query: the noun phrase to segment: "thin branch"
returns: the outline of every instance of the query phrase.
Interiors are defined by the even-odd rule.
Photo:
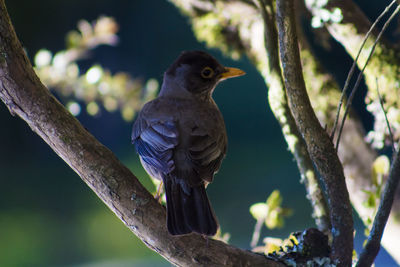
[[[360,47],[349,72],[346,79],[337,110],[336,118],[334,124],[332,131],[330,136],[332,140],[336,131],[337,126],[339,119],[340,114],[344,99],[346,95],[350,80],[353,75],[358,59],[367,40],[375,27],[380,20],[389,10],[396,2],[396,0],[393,0],[378,17],[372,25],[364,37]]]
[[[328,198],[328,204],[331,212],[332,234],[333,238],[331,259],[335,260],[338,266],[350,266],[352,261],[353,239],[353,229],[352,210],[346,185],[342,167],[330,138],[326,132],[321,126],[312,109],[305,86],[302,74],[294,15],[293,0],[277,0],[277,23],[278,27],[280,55],[288,98],[290,107],[298,128],[304,139],[311,157],[321,175],[321,179],[326,189],[326,194]]]
[[[394,139],[390,124],[387,117],[387,113],[385,110],[383,100],[380,94],[379,89],[378,78],[376,78],[376,88],[380,104],[381,108],[383,112],[388,129],[390,140],[391,142],[392,152],[394,156],[396,151],[395,147],[394,140]]]
[[[123,165],[112,152],[96,140],[50,93],[41,83],[34,71],[13,29],[3,0],[0,1],[0,97],[12,113],[18,115],[64,160],[117,216],[121,221],[149,247],[175,265],[181,266],[284,266],[263,256],[239,249],[216,240],[205,241],[203,237],[195,234],[175,237],[168,234],[165,224],[165,210],[139,182],[129,169]]]
[[[346,105],[345,112],[343,116],[341,124],[336,142],[336,150],[338,150],[340,140],[346,118],[349,111],[349,108],[360,83],[365,69],[369,62],[375,50],[375,48],[381,37],[386,29],[390,23],[400,10],[400,6],[398,6],[386,22],[379,33],[374,43],[366,61],[363,67],[358,76],[355,84],[348,99],[348,101]]]
[[[395,194],[400,180],[400,148],[394,156],[389,175],[388,179],[383,192],[381,196],[381,200],[379,206],[378,211],[374,219],[373,227],[372,228],[366,244],[360,256],[356,266],[357,267],[371,266],[378,253],[380,249],[380,244],[384,229],[387,221],[390,214],[394,199]]]
[[[271,0],[258,0],[258,7],[262,16],[264,23],[264,41],[267,54],[268,58],[270,72],[274,72],[282,77],[281,75],[281,71],[279,63],[278,48],[278,41],[277,30],[275,24],[275,15]]]

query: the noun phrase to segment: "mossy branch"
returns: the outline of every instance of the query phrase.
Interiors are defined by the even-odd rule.
[[[308,153],[306,145],[297,128],[292,114],[290,111],[285,90],[279,59],[278,36],[276,26],[274,9],[272,1],[268,0],[259,0],[259,7],[264,23],[264,43],[268,59],[269,73],[267,74],[270,78],[275,80],[275,82],[269,82],[266,78],[266,83],[269,89],[268,94],[269,102],[275,116],[278,120],[290,150],[296,159],[297,165],[301,175],[301,180],[304,184],[307,192],[307,197],[311,202],[313,210],[313,217],[319,230],[328,234],[331,226],[327,204],[325,197],[322,191],[311,159]]]
[[[328,199],[328,203],[331,213],[332,232],[333,240],[331,257],[336,261],[339,266],[350,266],[352,261],[353,239],[353,229],[352,210],[343,172],[343,169],[329,136],[319,123],[312,108],[307,94],[303,77],[299,54],[293,4],[293,0],[277,0],[277,19],[279,42],[280,55],[288,98],[290,107],[298,128],[302,135],[307,145],[308,151],[320,174],[323,182],[325,186]]]
[[[364,75],[365,82],[368,88],[368,92],[365,101],[367,105],[367,109],[375,115],[374,131],[370,131],[369,138],[375,147],[382,148],[386,137],[388,137],[388,132],[382,131],[385,121],[381,116],[377,116],[377,112],[380,112],[379,103],[379,99],[375,89],[375,78],[379,73],[380,88],[380,92],[385,102],[389,120],[395,125],[393,130],[398,141],[400,134],[400,117],[397,115],[400,111],[400,102],[398,97],[400,70],[400,46],[391,43],[383,37],[376,46],[374,54],[365,70]],[[331,0],[327,2],[325,6],[319,6],[317,1],[306,1],[309,9],[315,18],[323,10],[331,12],[338,10],[342,17],[340,21],[327,21],[324,25],[334,39],[336,39],[346,50],[353,59],[356,59],[362,42],[372,25],[372,24],[358,6],[352,1]],[[357,66],[362,69],[379,34],[379,29],[374,28],[371,33],[364,46],[358,58]],[[396,3],[392,8],[397,7]],[[397,194],[400,195],[400,190]]]

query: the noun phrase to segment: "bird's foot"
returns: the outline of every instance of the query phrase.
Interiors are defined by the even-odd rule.
[[[154,197],[160,204],[162,203],[162,199],[163,187],[163,181],[161,181],[157,189],[157,191]]]

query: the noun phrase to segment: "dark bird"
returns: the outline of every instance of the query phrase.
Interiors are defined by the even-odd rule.
[[[223,118],[217,106],[212,97],[212,93],[219,82],[228,78],[244,75],[246,73],[236,68],[224,67],[215,59],[207,53],[200,51],[184,51],[177,59],[165,72],[161,90],[157,98],[145,104],[133,126],[132,141],[140,157],[141,163],[149,175],[163,182],[166,194],[167,212],[167,229],[173,235],[180,235],[195,232],[205,235],[215,235],[218,225],[214,212],[210,205],[205,189],[206,185],[212,181],[215,174],[218,170],[225,155],[227,147],[227,136]]]

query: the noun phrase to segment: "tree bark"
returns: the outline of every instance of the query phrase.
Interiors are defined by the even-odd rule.
[[[320,175],[328,199],[328,203],[331,214],[331,221],[332,227],[331,231],[333,239],[332,244],[332,257],[338,266],[350,266],[352,261],[353,239],[353,227],[352,210],[346,185],[342,166],[338,157],[335,149],[327,133],[321,126],[315,114],[308,97],[303,77],[298,45],[293,0],[277,0],[277,24],[279,36],[280,54],[283,72],[285,80],[285,85],[290,107],[298,128],[302,135],[307,145],[307,149]]]
[[[283,266],[283,264],[270,260],[261,255],[239,249],[216,240],[206,240],[201,236],[196,234],[174,237],[168,234],[165,223],[166,211],[139,182],[135,176],[118,160],[114,154],[95,139],[50,93],[44,86],[36,75],[17,38],[5,7],[4,0],[0,0],[0,97],[12,114],[16,114],[24,120],[83,180],[132,232],[138,236],[146,245],[177,266]]]
[[[294,156],[301,176],[301,181],[305,186],[308,198],[311,203],[313,210],[312,215],[319,230],[329,235],[331,225],[330,218],[330,214],[326,200],[321,189],[313,163],[308,153],[306,144],[297,128],[295,120],[290,110],[287,97],[285,90],[285,86],[281,70],[279,58],[278,35],[276,25],[274,9],[272,1],[266,0],[260,0],[258,7],[261,13],[264,24],[264,45],[267,56],[262,57],[264,51],[260,49],[253,49],[253,51],[247,51],[247,55],[251,57],[255,63],[265,68],[263,72],[268,89],[268,99],[272,110],[281,127],[283,135],[289,147],[289,149]],[[258,18],[254,14],[253,18]]]

